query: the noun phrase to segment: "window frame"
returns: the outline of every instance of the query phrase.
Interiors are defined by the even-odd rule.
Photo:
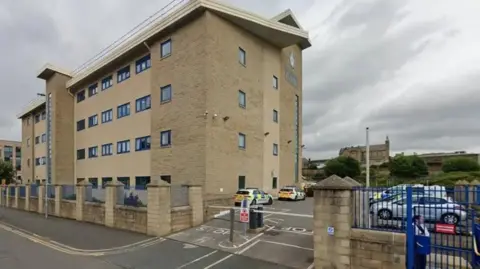
[[[101,151],[102,156],[112,156],[113,154],[113,143],[108,143],[106,144],[102,144],[102,153]]]
[[[98,156],[98,146],[93,146],[88,148],[88,156],[89,160],[91,158],[97,158]]]
[[[123,141],[118,141],[117,144],[117,154],[123,154],[130,153],[131,150],[130,145],[130,140],[121,140]],[[121,149],[122,147],[120,145],[124,145],[123,144],[127,145],[125,147],[126,149],[125,150],[121,150],[119,151],[119,146],[120,146]]]
[[[113,109],[109,109],[104,111],[101,113],[101,120],[102,124],[110,122],[114,121],[113,120]]]
[[[170,147],[172,144],[172,138],[171,134],[172,134],[171,130],[165,130],[160,132],[160,147],[164,148],[166,147]],[[163,138],[164,135],[167,135],[167,138],[168,142],[166,143],[164,143]]]
[[[98,114],[97,114],[90,116],[88,119],[88,128],[91,128],[97,126],[99,124],[98,119]]]
[[[160,87],[160,100],[161,104],[171,102],[172,98],[172,88],[171,84],[169,84],[162,87]],[[168,98],[164,99],[164,97],[163,95],[165,90],[167,90],[169,91]]]
[[[238,90],[238,104],[240,108],[246,109],[246,104],[247,100],[246,97],[246,93],[244,91],[240,90]],[[243,101],[243,105],[242,102],[242,100]],[[242,99],[243,97],[243,100]]]
[[[146,151],[151,149],[151,136],[145,136],[143,137],[139,137],[135,139],[135,151]],[[145,147],[142,147],[142,143],[146,144],[145,145]]]
[[[273,109],[273,116],[272,114],[273,120],[272,118],[273,122],[278,123],[279,121],[278,115],[278,111],[275,109]]]
[[[94,96],[98,94],[98,83],[93,83],[95,84],[91,84],[88,88],[88,96],[89,98]]]
[[[117,106],[117,119],[119,119],[125,117],[130,116],[131,112],[131,109],[130,102],[120,105]],[[127,113],[126,114],[120,113],[121,109],[125,108],[124,107],[128,108],[126,109]]]
[[[139,113],[150,109],[151,107],[151,95],[147,95],[136,99],[135,102],[135,109],[136,113]],[[142,106],[144,100],[145,107]]]
[[[148,54],[139,59],[135,61],[135,68],[136,74],[139,74],[151,68],[151,56],[152,55]],[[145,64],[145,67],[143,67],[143,64]],[[140,70],[139,68],[140,66]]]
[[[278,156],[278,145],[277,143],[273,143],[272,150],[272,152],[274,156]]]
[[[167,58],[168,57],[172,55],[172,41],[170,37],[169,39],[168,39],[164,41],[160,44],[160,53],[161,59]],[[169,51],[168,53],[164,53],[164,46],[167,46],[165,45],[169,45]]]
[[[238,47],[239,51],[238,49],[238,59],[239,63],[243,66],[246,66],[246,52],[242,47]]]
[[[86,129],[86,120],[84,119],[77,121],[77,132],[81,131]],[[79,125],[82,125],[83,127],[80,126],[79,128]]]
[[[76,97],[77,103],[79,103],[85,100],[86,99],[86,95],[85,90],[80,90],[82,91],[77,92]]]
[[[124,81],[129,79],[131,76],[130,65],[128,65],[121,68],[117,71],[117,84],[118,84]],[[124,74],[126,74],[125,76],[121,76]]]
[[[76,160],[84,160],[86,156],[85,155],[85,149],[77,149],[76,156]]]
[[[246,149],[246,135],[243,133],[238,133],[238,148],[244,150]],[[241,137],[243,140],[243,145],[241,145]]]
[[[273,74],[272,85],[273,83],[272,87],[277,90],[278,90],[279,86],[278,81],[279,83],[278,78],[279,77],[277,77],[274,75]]]
[[[111,75],[108,76],[102,79],[102,81],[101,90],[103,91],[113,86],[113,76]],[[106,82],[109,82],[107,85]]]

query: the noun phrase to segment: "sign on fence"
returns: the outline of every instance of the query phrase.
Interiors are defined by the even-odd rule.
[[[451,234],[455,234],[456,232],[455,225],[451,224],[436,224],[435,227],[435,232],[438,233]]]
[[[248,199],[245,197],[241,204],[240,215],[240,222],[248,223],[249,221],[249,206]]]

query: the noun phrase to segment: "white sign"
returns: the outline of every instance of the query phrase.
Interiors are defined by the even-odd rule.
[[[240,222],[247,223],[249,222],[249,207],[248,198],[245,197],[241,204],[240,215]]]
[[[333,236],[334,234],[334,227],[328,227],[327,230],[328,235]]]

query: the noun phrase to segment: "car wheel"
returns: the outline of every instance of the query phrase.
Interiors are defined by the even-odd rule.
[[[379,210],[377,214],[379,218],[384,220],[388,220],[392,219],[392,212],[390,210],[386,209],[383,209]]]
[[[273,203],[273,199],[270,197],[268,201],[267,205],[272,205]]]
[[[455,225],[459,223],[460,221],[460,219],[458,215],[453,213],[447,213],[443,215],[442,214],[441,221],[446,224],[451,224]]]
[[[294,199],[296,201],[298,201],[298,195],[297,193]]]

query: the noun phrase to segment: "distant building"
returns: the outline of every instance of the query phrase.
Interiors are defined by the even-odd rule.
[[[21,180],[21,171],[22,167],[21,162],[21,141],[0,140],[0,159],[3,161],[10,162],[12,163],[15,170],[16,170],[16,174],[17,178],[15,179]]]
[[[463,157],[471,159],[475,161],[480,164],[480,154],[478,153],[468,153],[465,151],[457,151],[453,152],[435,153],[417,154],[420,158],[424,159],[428,167],[429,172],[434,172],[441,171],[444,162],[449,159],[457,157]]]
[[[383,163],[388,162],[390,154],[390,142],[388,136],[387,136],[384,144],[378,144],[370,145],[370,165],[379,165]],[[364,166],[366,162],[366,146],[352,146],[350,147],[341,148],[339,152],[339,156],[348,156],[353,158],[360,162]]]

